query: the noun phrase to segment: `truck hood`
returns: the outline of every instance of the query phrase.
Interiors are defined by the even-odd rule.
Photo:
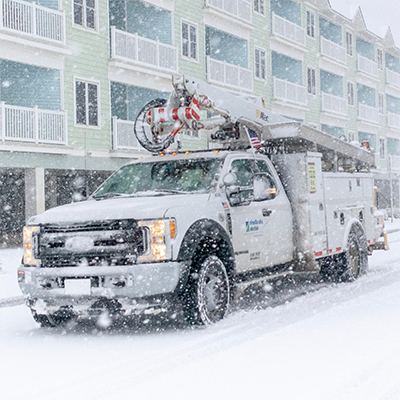
[[[197,203],[203,204],[209,200],[209,194],[186,194],[184,195],[167,195],[142,197],[117,198],[101,200],[94,200],[90,199],[82,202],[69,204],[51,209],[39,215],[33,217],[28,220],[29,225],[63,223],[73,223],[91,221],[96,221],[126,219],[152,219],[163,218],[168,209],[187,204],[188,207],[195,208]]]

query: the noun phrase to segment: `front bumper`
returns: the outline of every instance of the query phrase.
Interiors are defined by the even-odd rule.
[[[56,312],[61,308],[68,308],[75,314],[96,313],[100,299],[109,299],[109,302],[105,301],[105,305],[117,302],[121,306],[121,310],[128,315],[134,310],[138,309],[143,310],[154,307],[155,304],[161,304],[159,299],[164,299],[177,290],[180,282],[185,279],[188,268],[185,263],[177,262],[167,262],[165,263],[141,264],[129,266],[117,266],[91,267],[87,266],[55,268],[26,267],[21,265],[18,271],[20,289],[28,298],[28,304],[37,314],[50,314]],[[70,282],[77,284],[71,292]]]

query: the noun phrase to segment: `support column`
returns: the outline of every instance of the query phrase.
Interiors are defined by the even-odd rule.
[[[44,168],[40,167],[36,167],[38,168],[28,169],[25,170],[25,214],[26,220],[32,216],[45,212],[45,189],[44,172]]]

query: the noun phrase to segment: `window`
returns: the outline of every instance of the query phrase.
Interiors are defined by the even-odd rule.
[[[255,48],[255,76],[260,79],[265,80],[266,78],[266,52],[260,49]]]
[[[197,26],[188,22],[182,21],[182,56],[188,58],[192,60],[197,60]]]
[[[348,133],[349,142],[351,143],[352,142],[356,141],[356,133],[353,131],[352,131]]]
[[[307,83],[308,93],[311,94],[315,95],[316,93],[316,73],[315,69],[309,67],[307,70]]]
[[[380,147],[380,159],[385,159],[385,140],[383,139],[379,139]]]
[[[97,83],[81,81],[82,80],[75,80],[75,107],[76,125],[99,126],[98,97],[99,99],[98,87],[99,85]]]
[[[200,138],[200,134],[199,130],[193,130],[189,131],[184,131],[183,134],[185,137],[194,138]]]
[[[381,49],[377,49],[377,58],[378,68],[381,70],[383,70],[383,51]]]
[[[311,11],[307,11],[307,35],[310,37],[315,38],[315,15]]]
[[[378,97],[379,113],[383,115],[384,113],[384,95],[380,93],[379,92]]]
[[[264,15],[265,13],[265,11],[264,0],[254,0],[254,12]]]
[[[347,32],[346,33],[346,50],[348,55],[352,56],[353,54],[353,37],[351,33]]]
[[[354,84],[350,82],[348,82],[347,85],[347,89],[348,105],[354,106]]]
[[[73,9],[74,15],[74,24],[79,25],[86,28],[96,30],[96,0],[74,0],[73,4],[74,10]]]

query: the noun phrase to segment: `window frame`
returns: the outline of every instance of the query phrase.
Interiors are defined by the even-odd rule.
[[[384,94],[382,93],[378,93],[378,111],[380,115],[385,115],[385,103]]]
[[[384,61],[383,50],[379,48],[377,50],[377,61],[379,71],[384,69]]]
[[[352,57],[354,55],[354,51],[353,46],[354,46],[353,33],[346,31],[346,53],[347,55]],[[348,40],[350,37],[350,41]]]
[[[254,0],[253,3],[253,12],[254,12],[260,15],[265,16],[266,16],[266,4],[265,0]],[[260,11],[261,9],[260,5],[262,4],[263,6],[263,12]],[[257,11],[256,8],[256,3],[257,5]]]
[[[94,4],[94,27],[88,27],[87,24],[87,7],[88,9],[87,2],[89,0],[82,0],[82,22],[84,23],[80,24],[75,22],[75,4],[78,4],[76,0],[72,0],[71,4],[72,8],[72,26],[75,28],[81,29],[89,32],[93,32],[98,33],[99,22],[98,21],[99,15],[98,8],[98,0],[93,0]]]
[[[308,66],[307,69],[307,93],[311,95],[317,95],[317,87],[316,70],[314,67]],[[310,74],[311,71],[311,75]],[[311,80],[310,79],[311,76]]]
[[[380,159],[382,160],[386,158],[385,139],[383,138],[379,138],[379,151]]]
[[[199,62],[199,39],[198,24],[185,19],[181,19],[180,29],[181,31],[181,57],[186,60],[194,62]],[[190,28],[191,26],[195,28],[196,40],[195,45],[196,43],[196,58],[194,58],[190,56],[191,52],[191,41]],[[183,24],[186,24],[188,27],[188,56],[184,55],[183,42]]]
[[[254,76],[256,80],[259,80],[265,82],[267,79],[267,51],[261,47],[255,46],[254,49]],[[260,76],[257,76],[257,66],[256,61],[257,57],[256,55],[258,51],[259,53],[259,57],[260,63],[259,61],[260,66],[259,71],[260,69]],[[262,70],[261,53],[264,53],[264,79],[261,74]]]
[[[101,110],[100,103],[101,105],[100,98],[100,82],[95,80],[78,77],[74,77],[74,127],[80,127],[92,129],[101,129]],[[77,122],[77,95],[76,86],[77,82],[85,83],[85,118],[86,122],[85,124]],[[89,117],[89,100],[88,98],[89,94],[88,87],[89,83],[91,85],[96,85],[97,89],[97,125],[93,125],[89,124],[88,115]]]
[[[314,39],[316,38],[316,13],[310,10],[306,10],[306,35],[311,38]],[[310,34],[309,31],[309,27],[310,29]],[[310,20],[309,18],[310,16]]]
[[[347,84],[347,102],[348,106],[354,106],[355,104],[355,87],[354,82],[348,81]],[[350,89],[351,87],[351,91]]]

